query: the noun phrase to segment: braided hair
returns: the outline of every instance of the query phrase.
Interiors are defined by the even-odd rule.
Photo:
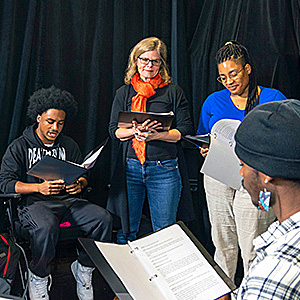
[[[253,63],[251,62],[249,54],[245,46],[236,41],[233,40],[228,42],[217,51],[216,56],[216,60],[218,65],[226,61],[231,60],[236,60],[244,66],[248,63],[251,67],[251,72],[249,75],[249,85],[248,96],[245,109],[245,115],[255,107],[259,104],[258,90],[257,85],[255,70]]]

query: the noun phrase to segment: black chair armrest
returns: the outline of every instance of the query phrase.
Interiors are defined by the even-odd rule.
[[[19,193],[0,193],[0,199],[18,199],[22,197],[23,196]]]
[[[14,221],[18,219],[15,207],[16,207],[17,204],[22,197],[23,196],[19,193],[0,193],[0,204],[2,201],[2,204],[4,208],[6,211],[6,215],[8,219],[10,226],[10,231],[13,235],[15,231],[15,228]]]

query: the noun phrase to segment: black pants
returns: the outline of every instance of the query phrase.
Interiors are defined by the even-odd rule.
[[[81,236],[101,241],[109,242],[111,238],[112,228],[112,218],[106,210],[99,206],[91,203],[86,200],[75,198],[71,198],[63,201],[39,201],[27,206],[19,206],[18,211],[19,219],[23,226],[29,230],[30,236],[30,243],[32,255],[32,260],[30,263],[30,268],[33,273],[41,277],[49,276],[50,270],[50,262],[55,256],[60,229],[59,224],[66,222],[71,223],[71,228],[78,229],[83,233]],[[77,260],[83,265],[92,267],[93,264],[84,250],[81,251]]]

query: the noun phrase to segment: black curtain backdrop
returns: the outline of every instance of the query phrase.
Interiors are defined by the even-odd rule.
[[[64,131],[78,142],[84,155],[109,135],[107,130],[111,106],[116,89],[122,85],[125,70],[130,49],[143,37],[156,36],[162,39],[168,46],[168,61],[173,81],[183,88],[189,100],[191,114],[196,128],[203,101],[208,95],[223,87],[216,81],[217,71],[214,57],[217,49],[230,39],[236,39],[247,47],[256,66],[259,84],[280,89],[287,97],[300,99],[300,0],[138,0],[6,0],[0,2],[0,110],[1,114],[0,123],[0,157],[2,156],[9,142],[18,137],[29,122],[26,113],[29,97],[36,89],[53,85],[71,92],[80,104],[80,110],[76,119],[68,121]],[[109,181],[109,161],[110,151],[109,146],[93,170],[91,178],[95,200],[104,206],[107,194],[106,187]],[[198,171],[201,160],[196,150],[186,147],[191,178],[198,179]],[[196,194],[196,199],[203,198],[203,191],[201,187]],[[201,205],[197,199],[194,206],[201,212]]]

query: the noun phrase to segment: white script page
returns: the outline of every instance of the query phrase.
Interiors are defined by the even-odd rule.
[[[114,271],[118,276],[123,283],[129,293],[134,300],[146,300],[163,299],[162,293],[160,292],[158,287],[150,280],[148,274],[128,245],[121,245],[99,242],[95,242],[98,248],[110,265]]]
[[[149,274],[162,291],[166,299],[190,300],[201,299],[215,299],[230,292],[229,287],[224,282],[211,265],[207,261],[200,251],[185,233],[177,223],[171,226],[138,240],[129,243],[132,249],[136,249],[135,253]]]
[[[83,162],[81,166],[87,169],[89,169],[93,167],[95,165],[96,161],[96,160],[102,151],[105,145],[102,146],[94,153],[88,158]]]
[[[234,135],[238,127],[241,122],[239,120],[223,119],[215,123],[212,129],[211,134],[210,144],[209,151],[205,159],[201,169],[201,172],[223,183],[228,186],[238,190],[242,187],[242,178],[239,172],[241,167],[240,166],[240,162],[234,151],[235,145]]]

